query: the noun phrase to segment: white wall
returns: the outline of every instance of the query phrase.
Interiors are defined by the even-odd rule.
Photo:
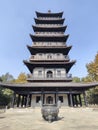
[[[53,77],[66,77],[66,69],[64,68],[55,68],[57,69],[53,68],[48,68],[50,69],[46,68],[35,68],[33,71],[33,75],[32,73],[33,77],[41,77],[42,78],[47,76],[47,72],[50,71],[52,71],[53,75]],[[42,70],[42,75],[38,75],[38,71],[41,70]],[[57,75],[57,71],[60,70],[61,71],[61,75]]]
[[[67,94],[58,94],[58,96],[63,96],[63,103],[61,103],[61,106],[68,106],[68,99]]]
[[[41,96],[41,94],[35,94],[37,95],[32,95],[31,106],[32,107],[40,107],[40,104],[38,103],[36,103],[36,96]],[[68,106],[68,99],[67,94],[58,94],[58,96],[63,96],[63,103],[61,103],[61,106]],[[55,95],[53,94],[45,94],[45,98],[44,102],[46,105],[46,100],[48,96],[52,96],[53,98],[53,104],[55,104]]]
[[[40,104],[38,103],[36,103],[36,96],[41,96],[41,94],[37,94],[35,95],[36,94],[32,95],[31,103],[31,107],[35,107],[39,106],[40,108]]]

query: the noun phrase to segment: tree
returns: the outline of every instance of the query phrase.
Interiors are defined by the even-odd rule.
[[[0,82],[2,82],[2,78],[0,76]]]
[[[95,57],[94,61],[92,61],[92,62],[87,64],[86,66],[88,73],[88,74],[91,78],[93,81],[98,81],[98,52]]]
[[[0,89],[0,105],[2,106],[3,105],[7,105],[11,102],[12,94],[13,92],[11,90],[2,88],[1,86]]]
[[[17,83],[26,83],[27,81],[27,75],[24,73],[20,73],[18,77],[15,81]]]
[[[81,81],[82,82],[86,82],[87,83],[92,82],[92,78],[88,75],[88,76],[82,78]]]
[[[7,73],[2,75],[1,78],[2,82],[11,82],[9,83],[14,82],[14,78],[11,74],[10,75],[8,71]]]
[[[90,81],[88,82],[94,81],[98,81],[98,52],[95,57],[94,61],[91,62],[86,65],[87,70],[88,72],[88,76],[82,80],[86,81],[84,82]],[[97,87],[92,89],[87,92],[90,93],[90,97],[88,97],[90,103],[98,104],[98,85]]]
[[[3,89],[0,85],[0,105],[8,105],[10,103],[12,95],[13,92],[11,90],[4,88]],[[14,78],[11,74],[7,73],[5,74],[4,74],[0,77],[0,81],[6,83],[10,83],[14,82]]]
[[[81,79],[78,77],[73,77],[73,82],[77,82],[77,83],[81,82]]]

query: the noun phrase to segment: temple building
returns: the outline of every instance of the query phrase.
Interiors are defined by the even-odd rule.
[[[67,44],[67,40],[69,36],[70,35],[65,35],[65,32],[67,27],[68,26],[64,25],[64,20],[66,19],[62,18],[63,12],[57,13],[52,13],[49,9],[48,13],[44,13],[36,12],[35,25],[32,26],[34,31],[34,35],[30,34],[30,36],[32,40],[32,45],[27,45],[28,50],[29,50],[31,55],[29,59],[30,60],[25,60],[23,61],[27,68],[29,69],[30,73],[30,77],[28,77],[27,82],[28,83],[20,84],[8,84],[0,83],[2,87],[8,88],[14,91],[12,103],[12,107],[36,107],[40,106],[39,101],[41,101],[43,105],[44,104],[57,104],[58,100],[62,101],[61,102],[61,106],[72,106],[70,107],[77,106],[82,106],[83,104],[87,106],[87,103],[85,91],[89,89],[98,85],[98,83],[91,83],[87,84],[81,83],[76,83],[72,82],[72,76],[69,72],[71,68],[75,63],[77,61],[73,60],[70,60],[69,55],[69,51],[71,50],[72,46],[68,46]]]

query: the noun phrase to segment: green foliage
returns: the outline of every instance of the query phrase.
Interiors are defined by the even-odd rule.
[[[0,82],[2,82],[2,78],[0,76]]]
[[[27,81],[26,82],[27,76],[25,73],[20,73],[17,79],[15,80],[13,76],[11,74],[7,73],[5,74],[3,74],[0,78],[0,82],[7,83],[26,83]],[[11,102],[13,91],[12,91],[9,89],[4,88],[0,87],[0,105],[7,105]]]
[[[15,83],[26,83],[27,81],[27,75],[24,73],[20,73],[18,77],[15,81]]]
[[[13,92],[11,90],[0,87],[0,105],[8,105],[11,100],[12,94]],[[12,75],[8,73],[4,74],[0,77],[0,82],[9,83],[15,82],[14,81],[14,79]]]
[[[7,72],[7,73],[2,75],[1,78],[2,82],[6,82],[9,83],[7,82],[11,83],[14,82],[14,77],[10,74]]]
[[[98,53],[97,53],[93,62],[87,64],[86,66],[88,73],[88,74],[91,78],[93,81],[98,81]]]
[[[97,83],[98,79],[98,52],[95,57],[94,61],[91,62],[86,65],[86,67],[88,72],[88,76],[84,78],[82,78],[82,81],[85,82],[91,82],[96,81]],[[89,94],[88,99],[89,103],[98,104],[98,86],[96,88],[90,89],[88,92],[88,96]]]
[[[2,88],[1,86],[0,89],[0,105],[8,105],[11,100],[12,94],[13,92],[11,90]]]
[[[81,82],[86,82],[87,83],[92,82],[92,78],[89,76],[85,76],[87,77],[83,77],[81,80]]]
[[[73,82],[77,82],[77,83],[81,82],[81,79],[78,77],[73,77]]]

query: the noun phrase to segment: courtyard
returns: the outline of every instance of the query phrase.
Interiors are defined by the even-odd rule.
[[[9,109],[5,112],[0,113],[0,130],[98,130],[98,108],[71,108],[67,107],[69,108],[61,108],[59,112],[59,116],[58,120],[51,123],[49,123],[42,118],[41,112],[40,108],[32,109],[33,108],[19,109],[20,108],[13,109]]]

